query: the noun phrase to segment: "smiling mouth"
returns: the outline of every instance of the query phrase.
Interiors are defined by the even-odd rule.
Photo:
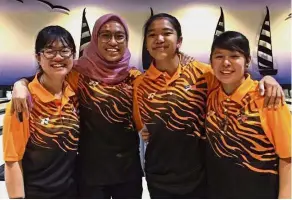
[[[163,51],[169,47],[162,46],[158,46],[160,47],[154,47],[153,50],[162,51]]]
[[[65,68],[66,65],[64,64],[51,64],[50,66],[53,68]]]
[[[221,71],[219,72],[223,75],[227,75],[226,76],[231,74],[235,71]]]
[[[106,48],[108,49],[104,49],[108,52],[115,53],[115,52],[119,52],[119,49],[111,48]]]

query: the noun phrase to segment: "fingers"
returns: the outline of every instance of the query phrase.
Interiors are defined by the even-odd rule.
[[[188,63],[192,62],[192,57],[188,56],[187,59],[187,60],[186,64],[190,64]]]
[[[17,117],[19,121],[19,122],[23,122],[23,113],[21,112],[22,113],[18,113]]]
[[[15,111],[13,99],[12,98],[11,103],[10,113],[12,116]]]
[[[17,84],[15,83],[13,88],[12,95],[12,102],[13,108],[12,106],[11,112],[19,112],[17,113],[23,112],[28,114],[31,108],[32,107],[30,94],[28,88],[22,84]]]
[[[186,65],[196,60],[195,59],[195,58],[191,56],[186,56],[186,62],[185,63]]]
[[[24,100],[24,103],[22,104],[23,110],[24,113],[28,114],[29,112],[28,105],[28,101]]]
[[[259,91],[261,96],[263,96],[265,93],[264,83],[265,82],[261,81],[259,83]]]
[[[21,108],[20,109],[20,104],[19,99],[14,99],[14,107],[16,112],[20,112]]]
[[[143,130],[143,128],[140,133],[141,133],[142,139],[146,142],[150,141],[149,140],[150,134],[147,130]]]
[[[271,98],[270,100],[270,98],[272,94],[273,87],[267,87],[264,93],[265,93],[264,105],[264,109],[266,106],[267,108],[270,103]]]
[[[275,101],[273,106],[275,110],[279,107],[282,99],[281,90],[278,88],[277,87],[276,94]]]
[[[273,86],[272,88],[271,86],[271,95],[266,98],[269,98],[267,106],[269,109],[273,107],[274,107],[277,93],[277,87]]]
[[[149,136],[142,136],[142,138],[144,142],[148,142],[149,140]]]
[[[274,107],[276,110],[279,106],[284,105],[285,101],[285,94],[281,86],[278,84],[277,86],[273,86],[277,88],[277,91],[275,99]]]
[[[281,97],[282,95],[281,101],[281,103],[283,106],[286,100],[285,99],[285,94],[282,88],[281,90]]]
[[[33,106],[33,102],[30,94],[28,97],[27,103],[29,112],[31,112]]]

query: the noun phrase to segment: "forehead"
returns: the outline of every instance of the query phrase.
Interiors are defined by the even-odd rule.
[[[60,39],[56,39],[48,42],[46,45],[46,47],[54,47],[58,48],[59,47],[64,47],[69,45],[65,42],[65,40],[61,38]]]
[[[214,51],[214,53],[226,54],[231,53],[241,53],[235,50],[231,50],[220,48],[215,48]]]
[[[121,23],[120,23],[116,21],[109,21],[107,22],[103,25],[102,26],[100,29],[100,31],[111,31],[116,32],[120,31],[121,32],[125,32],[125,30]]]
[[[169,21],[169,20],[164,18],[160,18],[155,20],[150,24],[150,25],[148,29],[148,33],[150,31],[156,31],[166,29],[170,29],[175,31],[174,27],[173,26]]]

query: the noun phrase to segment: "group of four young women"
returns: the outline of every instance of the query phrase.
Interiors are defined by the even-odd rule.
[[[15,83],[12,102],[7,106],[4,123],[4,142],[5,176],[9,198],[142,198],[142,171],[139,154],[139,131],[148,143],[145,158],[145,174],[151,198],[267,198],[288,197],[290,193],[290,181],[288,177],[291,160],[290,131],[290,114],[285,103],[280,103],[283,94],[281,88],[272,77],[264,77],[260,83],[252,80],[246,71],[251,59],[248,40],[241,33],[228,31],[219,36],[213,43],[210,56],[211,67],[198,61],[183,63],[184,57],[178,52],[182,42],[182,33],[180,24],[176,18],[168,14],[160,13],[149,18],[144,27],[144,36],[152,61],[150,68],[143,74],[129,64],[131,55],[128,49],[129,33],[127,26],[123,19],[113,14],[104,15],[97,20],[94,26],[91,41],[85,49],[82,57],[73,62],[76,51],[74,40],[68,31],[58,26],[49,26],[40,31],[36,40],[35,52],[40,68],[32,81],[23,79]],[[258,89],[265,85],[265,97],[261,96]],[[265,108],[264,104],[277,105],[276,109]]]

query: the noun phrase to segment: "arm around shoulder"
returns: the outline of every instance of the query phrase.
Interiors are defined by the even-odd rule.
[[[137,130],[140,131],[143,127],[143,123],[140,115],[138,99],[137,97],[138,87],[143,78],[144,77],[141,76],[137,77],[133,84],[133,117]]]

